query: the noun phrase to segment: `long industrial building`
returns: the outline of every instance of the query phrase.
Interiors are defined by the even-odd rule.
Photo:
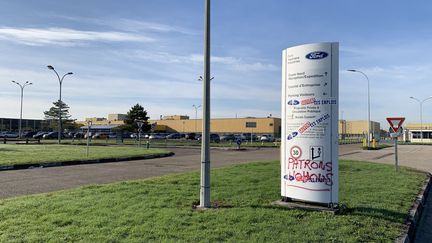
[[[251,133],[260,135],[261,134],[271,134],[277,137],[280,137],[281,127],[281,119],[274,117],[248,117],[244,118],[215,118],[211,119],[211,133],[228,134]],[[176,132],[181,133],[201,133],[202,129],[202,119],[191,119],[185,115],[174,115],[172,116],[166,116],[161,119],[155,120],[149,120],[149,124],[154,124],[154,132],[161,132],[172,133]],[[357,138],[364,137],[368,130],[367,121],[362,120],[358,121],[339,120],[339,133],[341,138]],[[89,120],[94,125],[106,126],[107,129],[111,129],[116,126],[123,124],[126,116],[125,114],[109,114],[108,118],[99,118],[95,117],[91,118],[86,118],[86,121],[79,122],[85,125]],[[380,123],[371,120],[371,133],[373,133],[375,138],[380,138]]]

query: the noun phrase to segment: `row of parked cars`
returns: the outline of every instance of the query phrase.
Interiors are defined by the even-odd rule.
[[[239,140],[244,141],[253,141],[274,142],[275,138],[273,135],[269,134],[257,136],[254,134],[247,133],[241,134],[225,134],[221,136],[217,134],[211,133],[210,138],[211,142],[219,142],[223,141],[228,142],[234,142]],[[197,140],[201,140],[201,134],[191,133],[184,134],[182,133],[173,133],[169,134],[159,133],[154,133],[152,134],[143,134],[142,138],[151,140],[156,139],[174,139]],[[136,139],[136,133],[130,136]]]

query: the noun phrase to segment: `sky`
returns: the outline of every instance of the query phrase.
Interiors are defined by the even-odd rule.
[[[60,75],[70,72],[75,74],[65,77],[62,89],[62,98],[70,107],[72,118],[82,120],[86,117],[106,117],[110,113],[125,113],[138,102],[147,110],[151,119],[158,119],[160,115],[188,115],[195,118],[194,104],[199,105],[202,99],[202,82],[198,81],[203,72],[204,0],[79,0],[69,1],[47,0],[27,0],[3,1],[0,5],[0,117],[19,117],[20,88],[10,80],[34,83],[24,89],[24,118],[43,118],[43,114],[59,97],[59,83],[53,71],[47,69],[46,65],[53,65]],[[371,104],[371,119],[380,122],[382,127],[388,127],[385,117],[404,116],[408,122],[419,122],[419,103],[408,97],[413,96],[421,100],[432,96],[432,60],[429,55],[432,51],[432,3],[428,1],[362,1],[346,0],[342,1],[230,0],[212,0],[211,52],[212,56],[211,117],[265,117],[269,115],[280,117],[281,101],[281,68],[282,50],[296,45],[319,42],[339,42],[340,48],[339,108],[344,120],[367,120],[367,83],[362,74],[347,72],[346,69],[358,69],[367,74],[370,80]],[[423,123],[432,123],[432,99],[423,103]]]

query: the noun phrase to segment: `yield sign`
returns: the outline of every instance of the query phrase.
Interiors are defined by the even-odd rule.
[[[397,133],[399,129],[402,125],[405,119],[404,117],[397,117],[395,118],[386,118],[386,119],[395,133]]]

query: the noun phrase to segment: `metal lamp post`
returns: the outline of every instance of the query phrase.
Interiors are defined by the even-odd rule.
[[[198,106],[194,104],[193,105],[193,106],[195,110],[195,133],[197,133],[197,113],[198,109],[202,106],[200,105],[198,105]]]
[[[349,69],[351,70],[346,70],[350,72],[355,72],[360,73],[367,79],[367,83],[368,103],[368,127],[367,144],[368,149],[370,146],[370,124],[371,126],[370,117],[370,83],[369,79],[367,75],[361,71],[353,69]]]
[[[24,88],[29,85],[30,85],[34,84],[28,81],[27,81],[23,84],[21,84],[18,82],[12,80],[12,82],[16,84],[20,87],[21,91],[21,95],[20,110],[19,130],[19,138],[22,138],[22,122],[23,104],[23,96]]]
[[[416,98],[411,96],[410,98],[417,101],[418,103],[419,101],[420,109],[420,117],[421,129],[420,127],[421,135],[421,143],[423,143],[423,126],[422,113],[422,109],[423,103],[427,100],[432,99],[432,96],[429,97],[422,100],[420,100]]]
[[[211,208],[210,197],[210,130],[210,72],[210,0],[205,0],[205,22],[204,45],[204,67],[203,90],[203,117],[202,130],[201,165],[200,202],[199,208]]]
[[[52,65],[48,65],[47,68],[54,71],[58,79],[60,87],[59,96],[59,117],[58,140],[58,144],[62,143],[61,142],[62,123],[61,120],[62,102],[62,83],[65,76],[74,74],[71,72],[69,72],[65,74],[60,78],[59,74],[58,73]]]
[[[136,119],[135,121],[136,121],[138,128],[138,135],[139,143],[139,147],[141,147],[141,137],[142,127],[144,124],[144,120],[140,120]]]
[[[90,134],[92,123],[92,121],[87,121],[88,128],[87,135],[87,147],[86,152],[88,158],[89,155],[89,150],[90,138]]]

